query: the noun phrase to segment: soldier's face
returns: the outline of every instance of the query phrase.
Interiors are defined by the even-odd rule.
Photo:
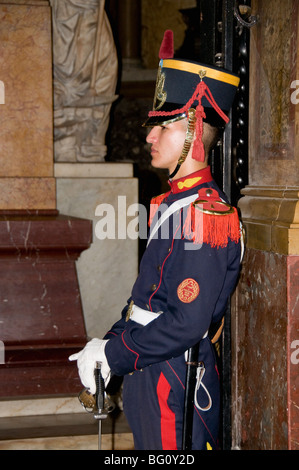
[[[152,159],[151,163],[154,168],[168,169],[170,174],[175,169],[183,147],[186,135],[187,125],[187,119],[183,119],[163,126],[157,126],[153,127],[148,135],[146,140],[151,146],[151,155]]]

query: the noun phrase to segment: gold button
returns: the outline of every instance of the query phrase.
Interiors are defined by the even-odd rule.
[[[157,287],[157,285],[156,284],[152,284],[151,289],[153,291],[155,291]]]

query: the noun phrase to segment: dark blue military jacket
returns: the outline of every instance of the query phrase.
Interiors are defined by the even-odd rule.
[[[116,375],[123,375],[161,361],[178,356],[201,339],[212,323],[219,321],[223,315],[227,301],[235,285],[239,270],[240,260],[240,244],[238,239],[232,240],[228,237],[226,246],[219,246],[215,238],[213,247],[209,241],[196,244],[183,229],[189,206],[177,211],[164,222],[148,245],[141,262],[139,275],[132,289],[132,295],[122,313],[122,319],[114,325],[106,337],[112,340],[106,345],[106,353],[109,365]],[[210,175],[210,167],[171,183],[171,190],[166,196],[156,214],[156,219],[160,217],[162,212],[173,203],[209,188],[214,189],[221,198],[225,198]],[[164,312],[156,320],[143,327],[131,321],[125,321],[130,300],[143,309],[155,312]],[[198,224],[205,224],[208,217],[213,218],[216,226],[211,228],[211,240],[218,229],[216,224],[233,216],[237,217],[236,213],[220,215],[203,204],[204,212]],[[200,225],[195,230],[202,230]],[[151,226],[155,225],[155,217]]]
[[[196,396],[198,403],[194,408],[193,435],[193,449],[217,449],[220,401],[219,394],[219,378],[214,348],[206,333],[212,323],[218,322],[223,317],[228,299],[235,286],[240,267],[240,225],[236,211],[223,202],[225,196],[220,192],[207,167],[182,179],[173,181],[169,192],[153,201],[152,207],[159,206],[152,220],[148,245],[140,265],[140,271],[127,304],[122,313],[122,317],[104,337],[109,340],[105,349],[107,359],[113,373],[120,376],[125,375],[123,394],[124,410],[134,436],[135,449],[173,450],[181,448],[186,368],[185,351],[200,341],[198,360],[204,364],[205,373]],[[128,313],[132,302],[143,310],[161,314],[144,327],[130,319]],[[169,215],[153,234],[157,221],[161,221],[168,214]],[[172,214],[166,212],[174,208]]]

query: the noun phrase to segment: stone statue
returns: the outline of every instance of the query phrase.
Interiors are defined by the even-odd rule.
[[[105,141],[112,103],[117,98],[115,94],[118,67],[117,54],[109,21],[104,10],[105,0],[50,0],[52,9],[53,29],[53,60],[54,82],[54,153],[56,162],[103,162],[107,152]]]

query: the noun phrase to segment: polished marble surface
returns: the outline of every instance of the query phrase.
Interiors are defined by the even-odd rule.
[[[61,397],[61,398],[14,400],[0,402],[0,450],[98,450],[98,424],[92,413],[87,413],[80,404],[77,397]],[[106,450],[130,450],[134,448],[132,435],[122,410],[116,409],[113,413],[109,414],[107,418],[102,421],[102,430],[101,449]]]

